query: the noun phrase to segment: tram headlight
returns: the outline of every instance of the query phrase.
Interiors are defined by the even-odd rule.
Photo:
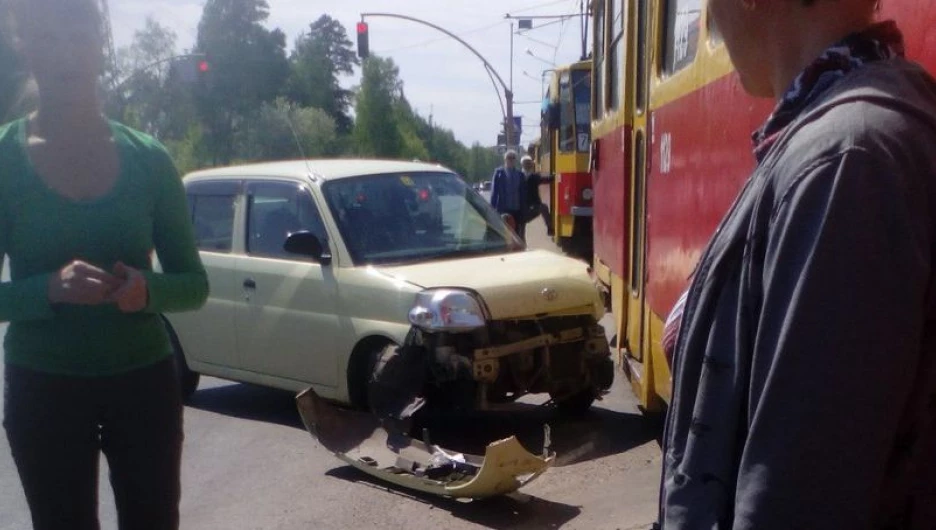
[[[592,188],[584,188],[581,192],[581,196],[584,201],[589,201],[593,200],[594,196],[594,192]]]
[[[409,320],[412,325],[429,332],[447,331],[452,332],[468,332],[486,326],[486,316],[481,303],[473,294],[467,291],[455,289],[429,289],[418,294],[413,307],[409,313]]]

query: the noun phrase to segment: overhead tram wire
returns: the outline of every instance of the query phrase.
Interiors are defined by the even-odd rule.
[[[562,15],[556,17],[557,19],[550,22],[547,22],[534,27],[534,28],[527,30],[522,30],[523,34],[518,31],[518,34],[523,35],[526,33],[550,26],[552,25],[559,24],[570,18],[578,17],[580,15]]]
[[[549,42],[544,41],[530,37],[524,33],[520,33],[519,35],[527,40],[540,45],[551,47],[553,47],[553,44]]]
[[[562,44],[567,28],[568,30],[569,25],[563,23],[560,30],[560,33],[555,46],[553,46],[553,56],[552,61],[555,65],[558,55],[558,51]],[[565,23],[565,20],[561,21]]]
[[[512,10],[511,9],[512,13],[520,13],[553,6],[553,5],[557,5],[568,1],[569,0],[556,0],[558,1],[549,2],[523,8]]]

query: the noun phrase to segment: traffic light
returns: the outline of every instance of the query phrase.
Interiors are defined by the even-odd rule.
[[[357,25],[357,35],[358,55],[361,59],[365,59],[369,57],[369,44],[368,25],[364,22],[359,22]]]
[[[181,56],[174,58],[171,64],[171,75],[183,83],[191,85],[199,83],[205,83],[205,78],[208,74],[210,70],[210,64],[204,54],[198,53]]]

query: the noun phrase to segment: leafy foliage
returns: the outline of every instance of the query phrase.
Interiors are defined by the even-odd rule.
[[[197,49],[206,55],[212,66],[207,83],[196,91],[196,102],[199,113],[208,131],[212,150],[217,162],[229,163],[235,155],[234,142],[235,135],[242,133],[241,126],[251,114],[258,111],[262,104],[276,99],[289,73],[289,67],[285,52],[285,34],[280,30],[267,30],[263,25],[270,13],[266,0],[207,0],[198,29]]]
[[[118,51],[118,63],[102,77],[108,115],[156,136],[167,146],[183,174],[202,167],[235,162],[310,157],[365,156],[438,162],[474,181],[487,179],[501,160],[498,153],[477,143],[469,148],[458,141],[453,132],[414,111],[406,97],[399,69],[392,59],[372,56],[361,64],[343,25],[325,13],[309,24],[287,57],[285,35],[278,29],[268,29],[269,6],[266,0],[206,0],[194,50],[178,50],[175,32],[151,19],[135,35],[131,45]],[[0,116],[10,108],[10,94],[20,91],[6,87],[22,87],[25,77],[11,46],[4,41],[0,31]],[[203,53],[210,68],[195,77],[182,75],[178,66]],[[359,86],[349,87],[346,82],[360,67],[362,76]]]
[[[309,31],[298,38],[290,60],[291,71],[287,86],[287,94],[292,101],[302,106],[321,108],[333,118],[340,132],[347,133],[352,129],[353,121],[349,112],[353,99],[353,92],[342,87],[340,83],[340,75],[353,76],[355,66],[361,65],[353,50],[345,28],[337,21],[327,15],[323,15],[310,25]]]
[[[250,160],[298,159],[304,157],[314,158],[334,154],[334,148],[337,137],[335,120],[323,109],[311,107],[300,107],[284,98],[279,98],[273,103],[264,103],[259,111],[250,122],[246,133],[247,137],[243,143],[248,149],[244,152]]]
[[[372,56],[364,61],[361,85],[357,95],[356,115],[354,138],[358,155],[389,158],[401,156],[405,145],[403,132],[400,130],[399,117],[394,110],[402,96],[402,83],[399,79],[399,70],[391,59],[384,59]]]

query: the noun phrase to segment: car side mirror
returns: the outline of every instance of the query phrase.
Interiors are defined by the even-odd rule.
[[[299,231],[290,234],[284,244],[284,250],[290,253],[308,257],[323,265],[331,265],[332,257],[329,251],[323,244],[316,235],[309,231]]]

